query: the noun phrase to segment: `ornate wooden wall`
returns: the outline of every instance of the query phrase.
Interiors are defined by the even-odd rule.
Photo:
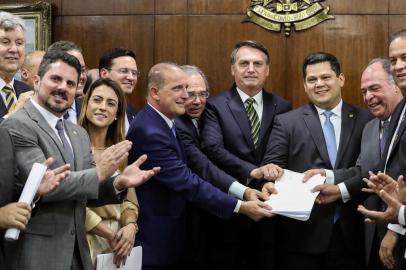
[[[327,0],[324,4],[330,6],[330,14],[335,15],[335,20],[327,21],[309,30],[301,32],[292,32],[289,38],[280,33],[269,32],[253,24],[240,24],[251,0],[49,0],[54,6],[53,40],[68,39],[78,43],[82,46],[87,64],[90,68],[97,67],[98,58],[103,51],[114,46],[123,46],[135,50],[138,58],[137,62],[142,72],[143,76],[131,98],[131,102],[140,108],[145,102],[143,90],[145,86],[145,76],[150,66],[157,62],[165,60],[198,65],[208,76],[213,93],[218,93],[230,86],[232,82],[229,64],[229,55],[235,43],[243,39],[255,39],[263,43],[269,48],[271,55],[271,76],[266,85],[267,89],[288,99],[296,107],[307,102],[307,98],[304,92],[301,68],[303,58],[310,53],[316,51],[326,51],[335,54],[341,62],[343,71],[346,77],[346,83],[343,93],[344,99],[351,103],[362,105],[362,100],[359,88],[360,75],[363,67],[371,58],[387,56],[388,36],[392,33],[406,26],[406,0]],[[13,3],[31,2],[28,0],[18,1],[0,0],[1,3]]]

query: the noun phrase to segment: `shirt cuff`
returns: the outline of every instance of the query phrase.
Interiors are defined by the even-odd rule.
[[[340,190],[342,200],[344,203],[348,202],[351,198],[351,197],[345,184],[344,183],[340,183],[337,185]]]
[[[402,228],[404,227],[398,224],[388,224],[387,228],[392,231],[396,232],[396,233],[401,235],[405,235],[406,231],[406,229]]]
[[[326,181],[324,181],[328,184],[334,184],[335,178],[334,179],[334,174],[332,170],[326,170],[325,168],[326,177]]]
[[[239,212],[242,202],[241,200],[238,200],[236,205],[234,209],[234,213],[239,213]]]
[[[405,217],[404,213],[405,205],[402,205],[400,208],[398,215],[398,218],[399,224],[404,225],[406,225]]]
[[[228,192],[228,194],[233,196],[241,200],[244,200],[244,194],[247,188],[247,187],[243,185],[237,181],[234,181],[230,186]]]

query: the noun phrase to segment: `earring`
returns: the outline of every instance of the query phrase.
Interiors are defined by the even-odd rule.
[[[117,120],[117,117],[115,117],[114,120]]]

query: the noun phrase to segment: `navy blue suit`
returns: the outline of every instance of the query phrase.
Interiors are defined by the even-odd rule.
[[[192,202],[204,209],[222,218],[230,218],[237,203],[236,199],[223,193],[193,173],[186,165],[186,158],[183,147],[178,137],[176,138],[165,121],[150,105],[146,105],[143,109],[139,111],[135,119],[131,124],[127,137],[134,144],[129,154],[129,163],[133,162],[144,153],[148,155],[147,161],[142,165],[142,169],[150,169],[156,166],[160,166],[162,170],[149,181],[137,189],[137,194],[142,213],[138,219],[139,231],[136,238],[136,244],[143,246],[143,267],[163,267],[171,265],[175,265],[181,261],[185,253],[185,241],[186,209],[188,202]]]
[[[263,109],[259,137],[259,145],[255,149],[251,136],[251,129],[245,107],[235,85],[230,89],[217,96],[209,98],[206,107],[202,120],[203,124],[201,137],[203,150],[212,161],[223,171],[241,181],[242,184],[247,185],[250,172],[261,164],[275,115],[291,110],[291,105],[287,101],[263,90]],[[210,235],[210,242],[215,243],[212,247],[212,253],[208,255],[205,261],[208,263],[208,268],[219,267],[230,269],[272,269],[273,257],[274,226],[275,218],[262,220],[258,224],[243,216],[236,216],[231,220],[226,222],[219,220],[212,222],[210,230],[217,233]],[[259,181],[251,181],[250,187],[258,187]],[[266,256],[267,260],[259,259]]]

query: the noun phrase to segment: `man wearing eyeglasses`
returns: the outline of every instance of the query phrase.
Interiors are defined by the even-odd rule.
[[[202,141],[203,150],[212,161],[221,169],[235,178],[240,180],[241,184],[253,187],[257,187],[264,172],[260,167],[275,115],[289,111],[292,107],[287,101],[278,96],[269,93],[263,89],[266,80],[269,75],[269,66],[270,60],[267,48],[258,42],[250,40],[238,42],[231,54],[231,72],[235,82],[231,89],[209,99],[203,116]],[[272,231],[273,226],[267,223],[273,223],[275,220],[263,220],[259,226],[244,217],[237,216],[227,223],[218,224],[217,234],[210,237],[219,244],[213,248],[212,256],[206,260],[215,268],[230,269],[259,269],[264,268],[271,269],[274,262],[272,249],[274,238]],[[266,171],[265,173],[280,173],[278,172]],[[259,259],[262,255],[267,260]]]
[[[126,95],[127,101],[126,119],[125,126],[126,134],[129,127],[130,122],[134,119],[138,111],[136,108],[129,104],[128,98],[132,93],[136,86],[140,72],[137,67],[136,58],[135,53],[129,49],[123,48],[114,48],[105,52],[101,57],[99,61],[99,70],[101,78],[109,78],[117,82],[121,87],[123,91]]]
[[[188,85],[187,91],[188,97],[185,103],[185,114],[176,118],[175,122],[177,131],[183,143],[187,159],[187,163],[192,171],[224,192],[241,200],[266,200],[267,196],[256,190],[243,185],[236,179],[226,173],[213,164],[201,150],[200,123],[200,118],[205,108],[207,99],[209,96],[209,87],[206,76],[197,66],[185,65],[180,67],[186,73]],[[192,262],[199,265],[194,265],[194,269],[206,269],[205,260],[195,254],[205,254],[211,250],[212,242],[205,244],[204,235],[210,235],[212,231],[217,230],[216,225],[219,221],[214,215],[210,215],[203,213],[197,209],[190,211],[189,227],[190,231],[189,251]]]

